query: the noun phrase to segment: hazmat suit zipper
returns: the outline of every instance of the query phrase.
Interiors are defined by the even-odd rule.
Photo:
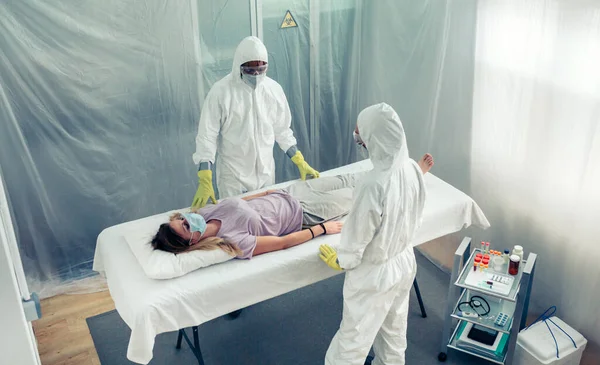
[[[256,94],[257,90],[256,88],[252,90],[252,98],[254,114],[254,140],[258,142],[258,125],[259,121],[258,114],[258,105],[256,99]],[[258,146],[258,143],[255,143],[255,151],[256,155],[255,166],[255,170],[256,186],[260,186],[259,168],[260,154]]]

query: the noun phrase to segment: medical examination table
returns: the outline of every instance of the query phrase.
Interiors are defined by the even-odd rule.
[[[325,242],[334,246],[339,243],[340,235],[322,236],[296,247],[255,257],[250,260],[234,260],[200,269],[178,278],[166,280],[154,280],[148,278],[134,256],[124,238],[124,234],[147,223],[155,225],[157,215],[107,228],[98,237],[93,268],[105,276],[118,313],[132,330],[126,358],[137,363],[146,364],[152,359],[155,336],[161,333],[180,330],[178,342],[180,347],[183,329],[193,326],[194,338],[194,347],[185,334],[186,340],[201,364],[203,364],[199,348],[197,326],[210,320],[334,276],[340,273],[331,269],[318,258],[318,247]],[[471,225],[487,228],[489,223],[476,203],[468,196],[429,172],[425,177],[427,192],[423,223],[414,241],[415,246],[460,230]],[[345,173],[364,171],[373,168],[369,159],[325,172],[320,176],[330,176]],[[283,187],[293,182],[274,185],[268,189]],[[171,211],[160,215],[167,221]]]

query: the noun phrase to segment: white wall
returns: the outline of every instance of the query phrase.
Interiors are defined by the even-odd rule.
[[[26,320],[21,302],[21,298],[6,238],[6,232],[0,230],[0,365],[37,365],[41,364],[37,350],[35,339],[31,326]]]

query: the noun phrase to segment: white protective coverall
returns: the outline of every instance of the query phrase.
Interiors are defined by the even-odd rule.
[[[360,135],[365,144],[374,167],[359,183],[354,193],[353,204],[342,231],[341,242],[337,252],[339,265],[347,271],[343,291],[344,302],[342,322],[326,353],[325,365],[363,365],[372,344],[375,352],[374,365],[398,365],[405,364],[404,358],[406,346],[407,317],[410,291],[416,272],[416,263],[411,242],[421,223],[426,194],[422,171],[416,162],[409,158],[404,129],[398,116],[391,106],[382,103],[367,108],[359,114],[357,124]]]
[[[194,163],[209,162],[214,163],[216,152],[220,155],[216,164],[217,174],[216,178],[220,199],[254,190],[273,184],[275,180],[275,167],[273,155],[274,141],[285,152],[297,143],[291,128],[291,113],[282,87],[275,81],[266,76],[254,89],[242,80],[240,66],[247,61],[261,61],[268,62],[268,53],[260,39],[251,36],[243,39],[236,49],[231,73],[214,84],[205,99],[201,114],[196,142],[196,151],[193,156]]]

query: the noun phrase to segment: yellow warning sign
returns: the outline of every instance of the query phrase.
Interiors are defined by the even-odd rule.
[[[288,10],[285,15],[281,26],[280,28],[282,29],[285,28],[298,27],[298,26],[294,18],[289,10]]]

